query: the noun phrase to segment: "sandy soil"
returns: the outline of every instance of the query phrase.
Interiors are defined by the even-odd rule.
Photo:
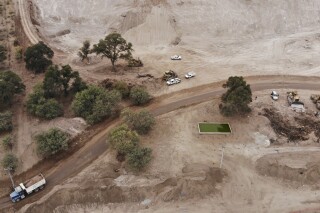
[[[270,145],[269,139],[281,139],[269,125],[269,120],[261,114],[263,107],[274,108],[291,121],[297,114],[289,109],[284,98],[276,102],[272,101],[269,95],[269,90],[253,94],[258,97],[252,104],[254,111],[247,117],[236,119],[223,118],[218,112],[218,101],[214,101],[183,109],[161,116],[157,120],[157,125],[150,135],[142,138],[142,145],[153,148],[153,161],[143,173],[134,173],[116,161],[114,152],[110,150],[78,175],[66,181],[64,185],[58,186],[35,204],[25,206],[21,211],[25,212],[45,211],[68,212],[208,212],[270,212],[317,211],[318,203],[320,198],[319,183],[320,172],[318,168],[320,145],[311,140],[301,143],[287,143],[280,145]],[[217,135],[198,135],[197,123],[202,121],[229,122],[234,132],[230,136]],[[313,103],[306,98],[314,91],[299,91],[305,102],[308,111],[313,111]],[[222,149],[224,149],[224,158],[221,170],[220,165]],[[280,97],[284,97],[286,90],[280,90]],[[119,172],[113,171],[120,168]]]
[[[39,24],[38,28],[45,40],[55,47],[67,53],[59,58],[60,62],[68,63],[75,62],[77,50],[85,39],[89,39],[93,44],[107,34],[115,30],[122,33],[125,38],[134,44],[135,56],[142,59],[146,66],[139,72],[148,72],[158,77],[165,71],[172,69],[181,75],[192,69],[198,73],[198,80],[180,84],[169,88],[155,89],[154,92],[158,94],[167,93],[189,87],[225,79],[231,75],[285,74],[308,75],[319,75],[319,25],[318,27],[320,4],[317,0],[297,1],[289,1],[282,0],[277,2],[253,0],[220,1],[162,0],[147,1],[143,0],[97,1],[66,1],[33,0],[37,8],[35,18]],[[181,54],[184,59],[179,62],[173,62],[168,59],[172,54]],[[85,67],[82,71],[91,70],[98,68],[94,65]],[[93,75],[89,76],[100,80],[104,75]],[[105,67],[109,62],[97,63]]]

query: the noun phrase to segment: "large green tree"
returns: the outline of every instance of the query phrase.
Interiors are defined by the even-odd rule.
[[[117,91],[113,90],[111,91],[107,91],[101,87],[95,86],[89,86],[89,88],[77,93],[73,101],[72,106],[74,113],[78,116],[85,118],[88,123],[93,124],[101,121],[112,114],[112,113],[116,108],[118,103],[121,99],[121,94]]]
[[[42,84],[37,84],[34,88],[33,92],[29,96],[26,104],[28,112],[33,115],[41,118],[48,119],[52,119],[61,116],[63,113],[62,107],[60,105],[55,99],[46,99]]]
[[[137,147],[139,142],[139,138],[138,134],[134,131],[130,130],[128,126],[126,125],[122,125],[115,128],[109,133],[108,140],[114,149],[115,148],[120,154],[124,154],[125,155],[130,153]]]
[[[151,100],[151,96],[150,95],[147,91],[145,87],[139,86],[135,86],[131,89],[130,94],[130,100],[134,103],[132,104],[138,105],[142,105],[147,103]]]
[[[10,104],[14,95],[14,94],[18,94],[24,91],[25,90],[25,86],[22,82],[21,78],[17,75],[11,71],[3,71],[5,72],[0,72],[0,108],[2,108],[7,105]]]
[[[32,46],[28,47],[24,54],[25,58],[24,59],[26,63],[26,68],[33,71],[37,73],[45,72],[48,66],[52,64],[51,58],[52,59],[54,55],[54,52],[45,44],[41,41],[39,43]]]
[[[7,55],[6,57],[7,54],[7,51],[5,47],[1,45],[0,46],[0,63],[7,59]]]
[[[252,101],[252,92],[249,84],[247,84],[243,77],[233,76],[235,77],[229,77],[228,81],[224,84],[223,83],[223,88],[228,88],[227,92],[223,94],[221,98],[222,102],[220,106],[220,110],[223,115],[226,116],[242,115],[251,112],[251,108],[247,105]]]
[[[134,112],[130,110],[124,110],[121,114],[121,115],[128,126],[135,130],[140,134],[147,134],[152,128],[155,124],[155,119],[153,115],[149,112],[145,110],[142,110],[138,112]]]
[[[43,83],[43,88],[45,93],[45,97],[55,97],[59,96],[62,92],[66,95],[68,94],[69,90],[75,88],[73,87],[77,87],[76,90],[79,90],[78,85],[79,81],[84,84],[86,83],[82,82],[78,72],[72,70],[72,68],[68,65],[63,66],[60,68],[59,66],[55,65],[49,67],[45,75],[45,77]],[[70,89],[70,86],[70,85],[73,80],[73,83]],[[84,85],[82,85],[82,87],[87,87]],[[84,88],[79,88],[82,89]]]
[[[69,135],[59,129],[55,128],[54,128],[47,131],[36,136],[37,148],[38,153],[43,156],[46,157],[53,155],[61,151],[66,150],[68,149],[68,145]]]
[[[118,59],[128,59],[131,57],[133,49],[132,50],[132,45],[131,43],[126,41],[119,33],[112,33],[108,35],[103,40],[101,39],[98,44],[93,45],[93,52],[94,52],[98,55],[102,54],[102,58],[103,57],[109,58],[111,62],[114,69],[115,67],[115,63],[116,63]]]

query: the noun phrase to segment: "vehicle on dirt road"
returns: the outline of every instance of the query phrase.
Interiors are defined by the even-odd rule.
[[[182,57],[179,55],[173,55],[172,57],[171,55],[171,60],[182,60]]]
[[[20,183],[19,186],[15,187],[14,191],[10,194],[10,199],[11,197],[12,202],[17,202],[23,199],[28,195],[34,192],[37,192],[45,187],[46,183],[46,181],[43,175],[41,174],[38,175],[28,180],[23,183]]]
[[[169,86],[180,83],[181,81],[181,79],[177,78],[174,78],[170,79],[165,83]]]
[[[192,78],[196,76],[196,73],[192,71],[193,72],[188,72],[185,76],[186,79],[188,79]]]
[[[271,96],[272,99],[274,100],[278,100],[279,99],[279,95],[276,91],[272,91]]]

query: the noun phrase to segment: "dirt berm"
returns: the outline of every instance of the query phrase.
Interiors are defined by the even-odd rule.
[[[68,208],[72,208],[73,206],[96,204],[109,204],[140,203],[148,198],[154,202],[168,202],[178,200],[187,200],[195,197],[202,198],[217,191],[216,184],[221,183],[226,175],[226,172],[221,169],[198,164],[194,164],[183,167],[182,174],[177,177],[169,178],[158,184],[146,186],[133,185],[129,186],[117,186],[112,178],[89,181],[80,181],[76,184],[68,185],[64,186],[52,194],[49,198],[20,211],[29,213],[38,212],[68,212]],[[142,177],[136,176],[137,179]]]

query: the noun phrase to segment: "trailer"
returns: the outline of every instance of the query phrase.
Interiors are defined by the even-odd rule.
[[[46,181],[43,175],[41,174],[38,175],[28,180],[23,183],[20,183],[19,186],[15,187],[14,191],[10,194],[10,199],[11,197],[12,202],[17,202],[23,199],[28,195],[34,192],[37,192],[45,187],[46,183]]]

